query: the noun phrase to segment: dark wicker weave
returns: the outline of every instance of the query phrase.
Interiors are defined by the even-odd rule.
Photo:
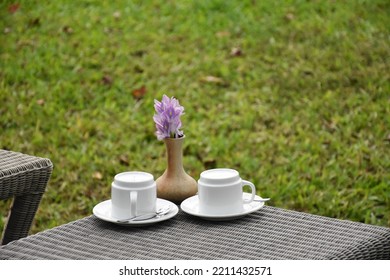
[[[0,259],[390,259],[390,228],[367,225],[360,223],[340,220],[271,207],[265,207],[258,211],[238,220],[219,222],[204,221],[181,212],[173,219],[157,224],[140,228],[123,227],[100,220],[93,215],[80,220],[18,240],[0,248]]]
[[[14,240],[27,236],[31,226],[34,217],[51,174],[53,166],[49,159],[41,158],[4,150],[0,150],[0,200],[14,198],[8,221],[3,234],[2,244],[6,244]]]

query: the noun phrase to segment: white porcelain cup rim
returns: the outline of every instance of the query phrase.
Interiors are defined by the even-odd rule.
[[[144,188],[149,186],[153,186],[155,183],[153,175],[149,173],[140,171],[126,171],[115,175],[113,185],[115,185],[115,187],[128,188],[132,189],[134,188],[138,189],[140,188]]]
[[[239,173],[237,170],[226,168],[215,168],[217,169],[212,169],[204,171],[200,174],[200,178],[199,180],[201,184],[206,185],[220,186],[224,186],[236,183],[241,180]]]

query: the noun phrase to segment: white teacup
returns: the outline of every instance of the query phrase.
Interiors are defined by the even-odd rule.
[[[239,172],[233,169],[221,168],[217,169],[212,169],[202,172],[198,181],[199,211],[201,214],[216,215],[225,215],[241,213],[244,209],[243,205],[252,202],[255,197],[256,191],[254,184],[248,181],[240,179]],[[243,200],[243,186],[250,186],[252,190],[252,197],[248,200]]]
[[[157,197],[156,184],[153,175],[145,172],[134,171],[118,173],[114,178],[111,190],[112,212],[111,214],[113,218],[120,219],[129,219],[136,216],[156,212],[156,203]]]

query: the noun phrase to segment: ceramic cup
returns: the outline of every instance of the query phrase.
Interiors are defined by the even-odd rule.
[[[256,191],[254,184],[240,178],[239,172],[233,169],[221,168],[216,169],[212,169],[202,172],[198,181],[199,211],[201,214],[214,215],[227,215],[240,213],[244,211],[244,204],[252,202],[255,197]],[[252,197],[248,200],[243,200],[243,186],[247,186],[246,185],[251,187],[252,191]]]
[[[145,172],[134,171],[118,173],[114,178],[111,189],[112,211],[112,217],[118,219],[129,219],[136,216],[156,212],[156,203],[157,197],[156,184],[153,175]]]

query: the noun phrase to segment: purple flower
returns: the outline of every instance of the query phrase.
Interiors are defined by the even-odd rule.
[[[183,131],[179,131],[182,125],[180,118],[181,115],[184,114],[184,107],[179,104],[178,100],[174,97],[170,98],[165,95],[164,94],[161,102],[154,100],[154,106],[156,113],[153,118],[156,125],[156,133],[158,140],[171,137],[172,138],[178,138],[183,136]]]

